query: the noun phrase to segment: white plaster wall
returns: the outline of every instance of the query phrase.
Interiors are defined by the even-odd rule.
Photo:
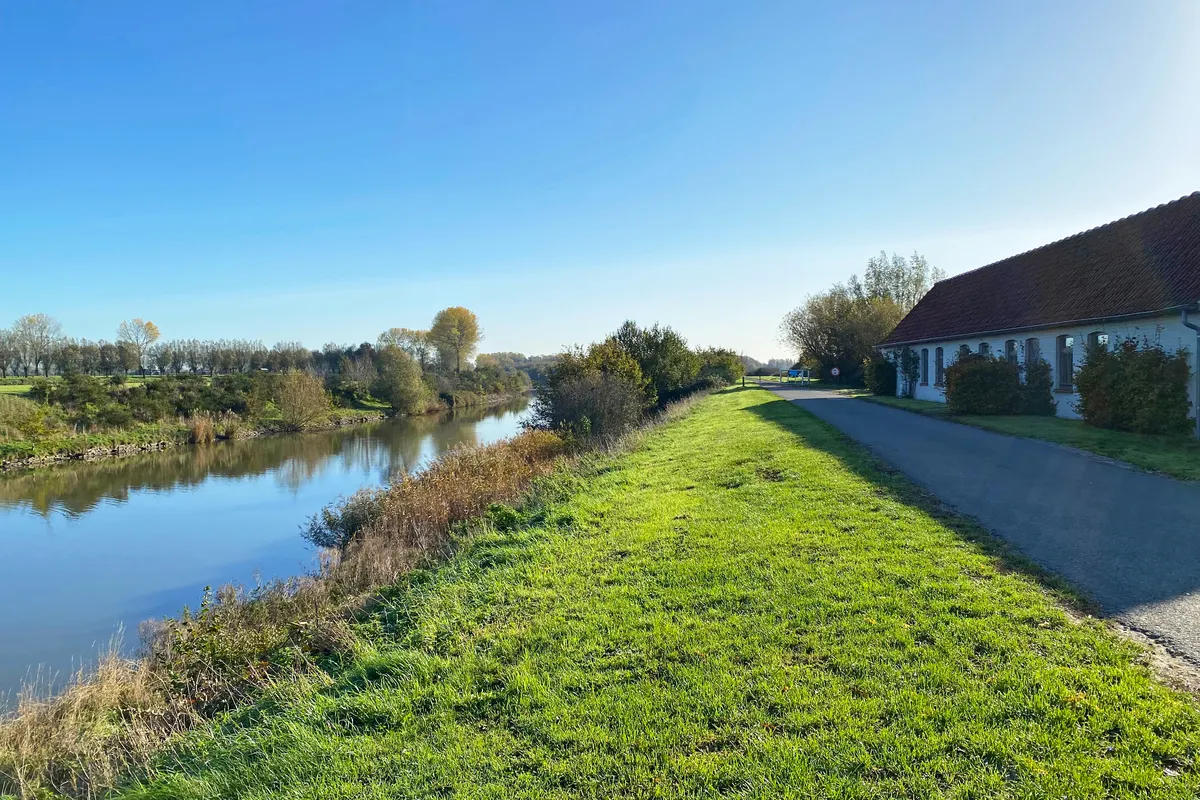
[[[1192,374],[1189,384],[1189,396],[1195,409],[1195,377],[1197,366],[1196,332],[1184,326],[1178,314],[1093,324],[1089,326],[1050,328],[1041,330],[1018,332],[1000,336],[950,340],[919,344],[912,348],[919,354],[926,348],[929,352],[928,385],[919,382],[914,395],[916,399],[945,403],[944,388],[935,385],[936,369],[936,347],[942,347],[944,352],[944,366],[949,367],[958,357],[960,346],[966,344],[972,352],[978,352],[980,343],[987,342],[993,355],[1003,355],[1006,339],[1017,340],[1018,363],[1025,364],[1025,342],[1031,338],[1038,338],[1042,359],[1050,363],[1053,382],[1058,386],[1056,347],[1057,337],[1064,334],[1073,338],[1074,362],[1076,369],[1082,364],[1088,335],[1094,332],[1109,334],[1110,347],[1129,338],[1160,344],[1169,353],[1183,348],[1188,351]],[[1056,412],[1059,417],[1079,419],[1075,406],[1079,399],[1077,393],[1055,392]],[[903,395],[903,387],[899,386],[897,394]]]

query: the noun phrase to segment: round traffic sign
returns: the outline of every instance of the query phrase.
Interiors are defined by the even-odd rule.
[[[831,376],[837,378],[840,374],[840,369],[837,367],[833,367],[831,370]]]

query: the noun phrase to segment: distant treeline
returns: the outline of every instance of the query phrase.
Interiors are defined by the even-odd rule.
[[[418,362],[423,371],[462,372],[463,363],[471,357],[482,337],[473,314],[463,307],[440,311],[429,330],[393,328],[381,334],[376,341],[350,345],[330,343],[313,350],[296,341],[281,341],[269,347],[260,340],[238,339],[185,339],[163,340],[155,323],[139,319],[121,323],[114,342],[64,336],[60,322],[42,313],[21,317],[9,329],[0,329],[0,378],[80,374],[105,376],[141,374],[176,375],[190,374],[211,376],[264,371],[309,370],[323,376],[343,372],[361,372],[355,365],[376,361],[379,351],[391,346],[398,347]],[[479,354],[475,367],[495,367],[503,372],[526,371],[536,382],[554,357],[507,353]]]

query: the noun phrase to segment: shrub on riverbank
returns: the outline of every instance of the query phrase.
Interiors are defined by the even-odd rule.
[[[323,424],[328,421],[332,408],[332,400],[322,381],[310,373],[295,371],[277,376],[272,384],[273,400],[280,413],[281,424],[284,430],[293,431],[300,431]]]

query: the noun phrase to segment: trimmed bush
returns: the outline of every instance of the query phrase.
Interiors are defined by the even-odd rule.
[[[1026,415],[1034,415],[1053,416],[1056,412],[1056,402],[1053,397],[1053,389],[1050,365],[1042,359],[1025,367],[1025,380],[1021,387],[1021,404],[1020,413]]]
[[[863,374],[866,387],[874,396],[896,396],[897,390],[898,371],[895,363],[877,353],[873,358],[863,362]]]
[[[1022,389],[1017,364],[985,355],[971,354],[962,356],[945,370],[946,400],[952,414],[992,415],[1017,414],[1023,407]]]
[[[1102,344],[1088,345],[1083,364],[1077,372],[1076,383],[1080,397],[1076,409],[1087,423],[1095,427],[1149,434],[1179,434],[1187,432],[1190,426],[1188,415],[1190,404],[1188,393],[1189,366],[1186,350],[1168,354],[1159,345],[1128,339],[1111,350]]]

